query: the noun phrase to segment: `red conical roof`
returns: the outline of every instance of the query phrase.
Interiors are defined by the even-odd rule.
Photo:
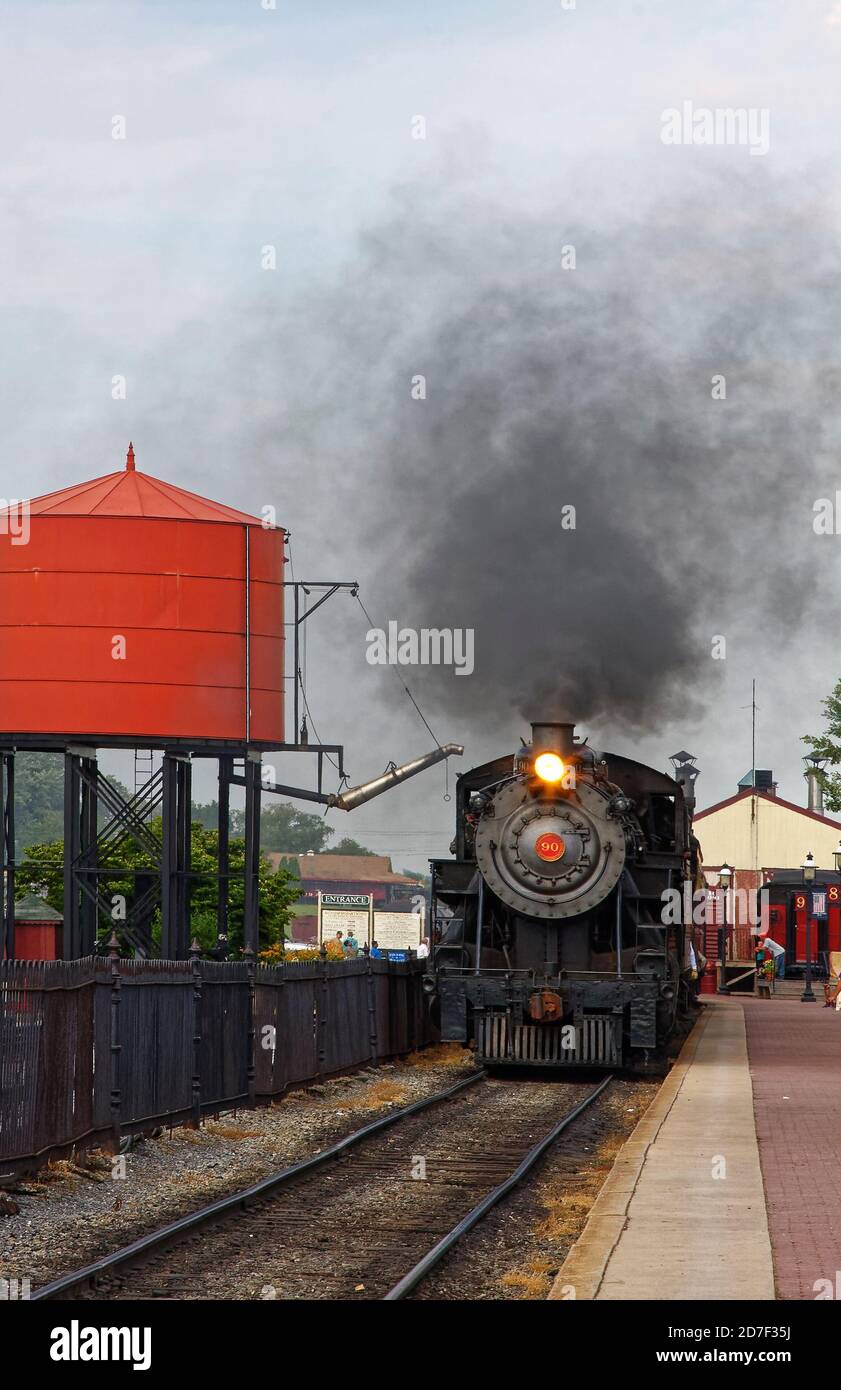
[[[30,515],[150,517],[222,522],[263,526],[261,519],[190,492],[147,474],[135,470],[133,445],[130,445],[125,470],[115,472],[30,500]]]

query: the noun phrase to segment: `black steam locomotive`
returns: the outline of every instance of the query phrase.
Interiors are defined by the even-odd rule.
[[[691,899],[700,874],[698,847],[690,826],[696,768],[690,754],[676,754],[674,778],[624,757],[601,753],[576,740],[572,723],[532,724],[532,741],[517,752],[478,767],[458,777],[455,859],[432,861],[433,954],[427,987],[434,995],[442,1039],[471,1043],[485,1064],[644,1069],[693,1006],[703,960],[693,938],[691,913],[664,912],[664,902]]]

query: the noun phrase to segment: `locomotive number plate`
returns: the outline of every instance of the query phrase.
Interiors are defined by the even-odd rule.
[[[564,839],[555,832],[544,832],[535,840],[535,851],[542,861],[555,862],[563,856],[566,847]]]

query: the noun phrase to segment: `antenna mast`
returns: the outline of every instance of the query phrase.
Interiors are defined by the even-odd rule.
[[[756,723],[756,708],[755,693],[756,681],[754,677],[752,684],[752,786],[755,793],[756,786],[755,747]]]

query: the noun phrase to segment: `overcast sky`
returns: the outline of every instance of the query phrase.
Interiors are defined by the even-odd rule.
[[[658,513],[657,473],[642,473],[648,543],[684,527],[690,564],[683,583],[687,630],[698,643],[697,697],[673,697],[631,726],[606,704],[585,728],[593,743],[661,765],[681,746],[698,755],[700,805],[730,794],[750,765],[750,680],[757,678],[757,766],[774,768],[783,796],[805,803],[800,735],[820,727],[820,702],[839,676],[838,537],[814,536],[813,499],[839,489],[836,320],[825,286],[841,275],[838,204],[841,5],[829,0],[611,0],[425,1],[227,0],[92,4],[5,0],[0,11],[3,343],[0,496],[34,495],[120,468],[131,437],[139,469],[252,512],[269,503],[292,534],[296,577],[356,579],[375,622],[412,621],[439,537],[472,494],[460,494],[457,462],[477,433],[454,405],[464,370],[459,343],[483,350],[470,293],[531,304],[541,297],[534,264],[550,241],[576,245],[575,296],[555,307],[562,270],[546,273],[544,312],[562,315],[565,352],[594,332],[586,296],[599,297],[599,370],[588,368],[587,409],[608,412],[627,397],[628,347],[652,328],[638,390],[657,396],[651,361],[697,370],[700,402],[680,407],[675,457],[699,441],[718,457],[711,487],[693,486]],[[428,749],[431,740],[390,670],[365,663],[365,619],[352,599],[339,594],[312,622],[307,649],[307,697],[321,738],[345,744],[354,782]],[[512,748],[528,728],[513,685],[473,679],[408,668],[403,673],[440,739],[466,743],[465,767]],[[334,825],[411,868],[446,850],[454,828],[440,767]],[[769,148],[663,145],[661,113],[684,104],[768,112]],[[528,545],[503,533],[457,580],[472,593],[511,594]],[[652,587],[641,559],[599,588],[605,608]],[[429,382],[421,430],[404,408],[415,372]],[[414,485],[389,497],[393,460],[410,459]],[[797,602],[780,593],[778,559],[789,565]],[[674,544],[666,540],[652,571],[673,573]],[[577,572],[596,565],[594,537],[577,551]],[[710,640],[726,634],[728,655],[711,670]],[[727,403],[710,400],[715,372],[727,373]],[[663,400],[645,413],[645,429],[667,423]],[[572,659],[595,669],[579,630]],[[517,603],[541,602],[539,572]],[[126,376],[127,399],[112,400],[113,376]],[[264,247],[276,248],[276,270],[261,268]],[[425,120],[425,139],[412,138],[416,116]],[[281,781],[305,774],[288,760]],[[739,583],[721,582],[731,561]],[[651,454],[641,426],[639,459]]]

